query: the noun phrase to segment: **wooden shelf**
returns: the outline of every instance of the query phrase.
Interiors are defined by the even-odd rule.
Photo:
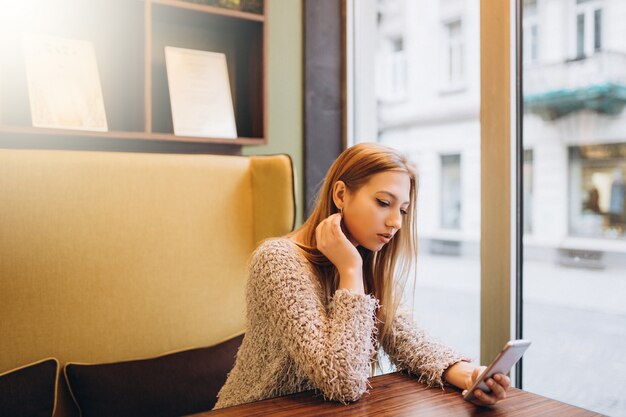
[[[227,138],[213,138],[182,136],[166,133],[155,133],[124,131],[109,131],[105,132],[74,130],[45,128],[10,126],[0,126],[0,134],[28,135],[37,136],[60,136],[91,137],[120,139],[150,140],[182,142],[212,143],[223,144],[246,145],[257,145],[265,143],[265,139],[240,137],[235,139]]]
[[[48,137],[98,138],[199,143],[234,146],[267,144],[267,0],[263,6],[263,14],[259,14],[193,3],[180,0],[91,0],[85,4],[71,0],[57,0],[54,8],[44,0],[23,0],[25,4],[44,10],[70,10],[66,6],[71,6],[72,14],[60,13],[28,31],[93,42],[96,53],[109,131],[100,132],[32,127],[24,63],[18,33],[9,33],[0,28],[4,41],[0,43],[0,52],[4,58],[0,63],[0,138],[14,135],[41,139],[42,146]],[[238,139],[174,136],[164,53],[164,46],[170,46],[224,53],[227,59]]]
[[[199,4],[187,2],[180,0],[146,0],[147,2],[175,8],[184,9],[205,13],[236,18],[261,22],[265,22],[265,15],[234,10]]]

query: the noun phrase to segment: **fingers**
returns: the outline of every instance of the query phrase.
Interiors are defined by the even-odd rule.
[[[340,223],[341,221],[341,216],[337,213],[336,213],[328,217],[318,224],[315,231],[318,250],[319,249],[325,248],[328,243],[329,243],[331,238],[335,238],[340,235],[341,229]]]
[[[476,400],[472,402],[478,405],[494,405],[496,402],[495,398],[494,398],[480,389],[475,389],[474,394]]]
[[[341,222],[342,218],[340,214],[336,213],[328,217],[329,221],[330,220],[332,227],[332,232],[334,236],[337,236],[341,234]]]
[[[342,218],[339,212],[331,215],[322,222],[325,224],[324,228],[322,232],[325,233],[324,237],[328,239],[337,239],[342,240],[345,236],[341,228],[341,224]]]
[[[505,375],[501,374],[498,374],[494,375],[494,378],[505,390],[509,388],[511,384],[511,381],[509,377]]]
[[[486,382],[488,387],[491,389],[491,397],[495,397],[496,401],[498,401],[502,400],[507,397],[506,396],[506,388],[505,388],[493,379],[492,378],[488,378]]]
[[[476,389],[474,393],[478,401],[477,403],[481,405],[494,405],[498,402],[506,398],[506,390],[510,384],[510,379],[505,376],[501,375],[495,380],[492,378],[488,378],[485,382],[490,389],[492,393],[486,393],[480,389]],[[496,381],[499,379],[502,383]],[[507,384],[506,387],[502,384]]]

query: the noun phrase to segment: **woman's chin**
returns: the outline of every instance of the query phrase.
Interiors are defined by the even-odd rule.
[[[372,252],[377,252],[381,250],[386,245],[383,243],[374,243],[372,244],[363,244],[359,245],[362,246]]]
[[[352,244],[356,247],[360,246],[372,252],[378,252],[384,247],[386,243],[378,240],[366,239],[362,239],[360,240],[349,234],[348,238]]]

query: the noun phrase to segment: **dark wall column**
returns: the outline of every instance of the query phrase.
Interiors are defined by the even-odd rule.
[[[304,0],[304,64],[305,68],[304,81],[305,98],[304,109],[304,185],[305,217],[309,216],[314,204],[314,199],[328,169],[344,148],[344,36],[345,8],[342,0]]]

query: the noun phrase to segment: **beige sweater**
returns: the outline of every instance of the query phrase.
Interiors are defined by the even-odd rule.
[[[325,305],[322,288],[309,263],[294,243],[286,238],[268,240],[261,244],[251,257],[247,294],[247,331],[236,358],[235,364],[219,394],[215,409],[316,388],[328,399],[345,402],[358,400],[368,387],[368,379],[376,338],[375,313],[379,301],[370,295],[358,295],[342,289],[336,291],[330,305]],[[442,374],[447,367],[465,358],[428,336],[426,332],[414,326],[407,314],[398,314],[392,326],[392,338],[383,348],[397,368],[407,370],[419,376],[419,380],[433,386],[443,386]]]

